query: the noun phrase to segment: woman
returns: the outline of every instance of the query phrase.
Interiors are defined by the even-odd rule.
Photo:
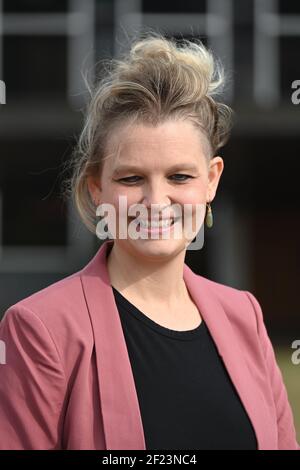
[[[205,219],[208,228],[213,224],[210,202],[214,199],[224,164],[217,151],[229,138],[231,108],[213,99],[224,84],[223,68],[201,43],[182,42],[181,47],[157,34],[150,34],[142,40],[134,41],[128,55],[117,61],[93,91],[74,161],[75,165],[70,187],[80,214],[89,229],[103,237],[103,225],[95,225],[102,206],[115,208],[117,223],[108,215],[108,230],[116,235],[104,242],[92,260],[81,270],[20,301],[8,309],[1,323],[0,338],[6,345],[7,363],[1,366],[0,447],[6,449],[299,449],[287,394],[264,323],[260,305],[252,294],[213,281],[196,274],[184,263],[186,251],[203,225],[204,213],[197,219],[196,208],[207,207]],[[126,221],[127,236],[121,238],[119,229]],[[176,237],[177,229],[186,227],[192,221],[192,231],[184,230]],[[121,210],[120,200],[127,202],[125,217]],[[159,218],[164,218],[164,229],[157,227]],[[138,206],[142,212],[130,212]]]

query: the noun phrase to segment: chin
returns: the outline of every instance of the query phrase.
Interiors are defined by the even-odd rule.
[[[138,253],[142,256],[150,258],[157,258],[161,257],[174,256],[183,250],[186,246],[186,240],[158,239],[139,239],[137,240],[130,240],[131,249]]]

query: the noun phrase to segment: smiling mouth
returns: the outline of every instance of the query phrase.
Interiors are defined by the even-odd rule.
[[[136,218],[132,219],[137,226],[146,229],[150,230],[151,229],[155,230],[156,229],[162,229],[170,227],[181,218],[179,217],[175,218],[167,219],[157,221],[143,220]]]

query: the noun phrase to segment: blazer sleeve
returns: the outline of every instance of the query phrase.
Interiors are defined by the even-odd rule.
[[[268,372],[277,415],[278,443],[278,450],[300,450],[300,447],[296,439],[296,434],[292,411],[288,399],[287,391],[283,379],[281,371],[277,363],[274,350],[266,329],[260,304],[252,293],[245,291],[253,306],[256,316],[258,333],[262,349],[266,363],[266,369]]]
[[[19,303],[14,305],[7,310],[0,324],[0,337],[2,348],[2,358],[0,366],[1,373],[0,386],[0,449],[9,450],[46,450],[59,449],[61,445],[60,439],[62,424],[62,410],[66,387],[66,383],[58,352],[50,334],[44,324],[38,316]]]

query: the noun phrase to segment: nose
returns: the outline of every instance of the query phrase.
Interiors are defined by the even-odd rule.
[[[164,209],[171,204],[170,198],[167,193],[165,185],[160,183],[156,181],[144,186],[143,193],[143,198],[142,203],[147,209],[150,216],[151,212],[151,209],[159,214],[161,214]]]

